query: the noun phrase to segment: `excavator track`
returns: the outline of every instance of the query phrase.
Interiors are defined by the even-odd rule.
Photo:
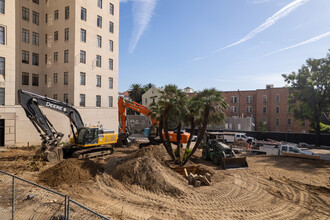
[[[96,146],[98,147],[84,148],[73,148],[64,150],[64,154],[65,158],[69,158],[88,159],[93,158],[106,156],[111,154],[114,152],[114,148],[113,147],[105,146]]]

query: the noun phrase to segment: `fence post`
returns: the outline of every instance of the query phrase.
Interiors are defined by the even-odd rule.
[[[71,197],[67,196],[67,201],[68,199],[67,206],[67,220],[71,219],[70,218],[70,198]]]
[[[64,199],[65,197],[65,201],[64,214],[64,219],[67,220],[68,219],[67,214],[67,195],[65,195]]]
[[[14,220],[14,216],[15,206],[14,202],[15,204],[15,178],[13,175],[12,182],[12,220]]]

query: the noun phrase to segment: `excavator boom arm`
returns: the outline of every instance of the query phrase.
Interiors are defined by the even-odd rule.
[[[43,140],[47,142],[47,144],[51,144],[55,141],[61,139],[63,135],[59,132],[57,132],[51,123],[48,119],[43,113],[39,106],[43,106],[47,108],[61,113],[65,115],[69,118],[72,125],[78,130],[84,125],[81,117],[78,111],[70,105],[66,103],[61,102],[57,100],[52,99],[36,94],[22,90],[18,90],[18,99],[19,103],[25,111],[27,116],[40,134]]]

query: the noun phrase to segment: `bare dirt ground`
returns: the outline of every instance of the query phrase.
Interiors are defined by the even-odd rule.
[[[239,170],[224,170],[208,161],[200,160],[201,152],[197,152],[193,162],[201,166],[212,174],[212,185],[193,188],[183,176],[176,173],[166,166],[164,160],[166,154],[162,146],[153,146],[140,150],[135,145],[129,148],[117,149],[114,154],[102,159],[94,159],[90,161],[82,161],[71,159],[56,163],[44,163],[32,160],[35,150],[15,149],[0,153],[0,169],[38,183],[68,195],[75,200],[100,213],[113,219],[330,219],[330,161],[304,159],[275,156],[251,156],[247,158],[249,169]]]

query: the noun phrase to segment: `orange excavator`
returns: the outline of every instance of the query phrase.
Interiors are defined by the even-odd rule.
[[[151,123],[151,126],[149,130],[148,136],[149,142],[147,143],[143,143],[139,145],[140,148],[145,147],[151,145],[157,145],[162,143],[158,135],[158,126],[159,122],[154,118],[150,116],[151,110],[149,109],[145,106],[133,101],[126,101],[121,97],[119,97],[118,104],[119,122],[119,126],[118,145],[121,146],[126,145],[127,147],[130,143],[128,138],[130,134],[130,133],[126,125],[126,109],[131,109],[142,114],[146,116],[150,119]],[[181,143],[187,143],[190,136],[190,133],[186,132],[182,132],[181,135]],[[177,140],[177,133],[173,132],[174,131],[169,131],[169,135],[171,143],[172,142],[176,142]],[[165,137],[164,131],[163,133],[163,137]]]

